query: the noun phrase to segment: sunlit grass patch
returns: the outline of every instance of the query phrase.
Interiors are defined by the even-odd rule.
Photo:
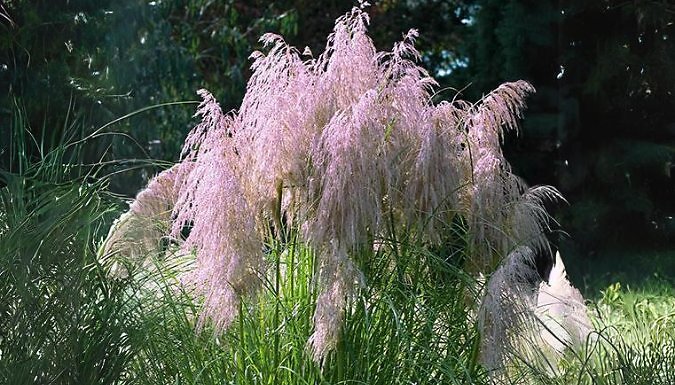
[[[658,283],[652,283],[649,290],[632,290],[616,283],[602,291],[599,300],[590,304],[590,313],[596,332],[590,336],[584,351],[578,354],[568,354],[560,363],[556,373],[530,373],[531,381],[525,383],[559,384],[627,384],[634,385],[661,384],[665,385],[675,383],[675,300],[672,287],[665,280]]]

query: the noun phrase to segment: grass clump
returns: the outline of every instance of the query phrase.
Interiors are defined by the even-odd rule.
[[[226,380],[238,384],[338,384],[361,383],[375,384],[408,383],[449,384],[486,383],[486,372],[478,363],[479,335],[466,300],[475,284],[472,278],[444,259],[406,238],[398,241],[382,240],[380,248],[367,257],[372,262],[363,272],[368,285],[356,291],[348,302],[338,344],[320,363],[315,362],[306,342],[313,332],[313,317],[320,288],[315,276],[318,260],[315,252],[300,243],[296,234],[284,243],[272,243],[266,255],[271,264],[269,274],[256,298],[242,301],[235,322],[223,332],[208,324],[200,333],[194,333],[200,309],[189,292],[184,292],[172,272],[186,267],[182,264],[147,275],[140,269],[135,279],[155,281],[161,292],[147,293],[144,323],[146,338],[132,366],[132,376],[142,383],[154,384],[179,383],[219,384]]]
[[[61,145],[34,158],[29,157],[24,146],[31,132],[24,126],[21,111],[16,109],[12,129],[14,170],[0,172],[0,289],[0,384],[60,384],[83,383],[114,384],[124,377],[133,352],[131,341],[134,337],[136,320],[122,286],[106,279],[96,259],[96,245],[103,235],[113,213],[114,204],[107,193],[103,182],[95,182],[91,171],[76,162],[82,147]],[[70,129],[78,127],[74,122]]]

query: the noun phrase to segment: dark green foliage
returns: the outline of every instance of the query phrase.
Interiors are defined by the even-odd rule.
[[[611,209],[603,216],[597,215],[603,230],[596,235],[612,243],[623,242],[641,243],[646,240],[658,245],[675,239],[675,232],[665,229],[675,212],[672,198],[675,194],[675,184],[670,170],[675,159],[675,133],[671,127],[675,122],[675,94],[675,72],[670,62],[675,54],[675,12],[675,7],[664,2],[642,1],[627,4],[616,1],[602,7],[581,2],[568,2],[564,7],[567,13],[562,23],[561,37],[564,44],[575,45],[562,51],[560,62],[570,70],[569,78],[563,77],[563,86],[578,96],[580,124],[568,126],[564,146],[578,142],[584,153],[569,157],[568,163],[586,163],[590,173],[583,184],[560,186],[571,190],[578,201],[590,199],[602,200]],[[620,227],[631,227],[628,233]],[[564,169],[560,173],[573,173]]]
[[[129,333],[133,333],[133,319],[127,314],[121,289],[106,281],[94,260],[93,244],[101,223],[100,202],[94,187],[75,183],[56,185],[38,180],[4,175],[6,185],[0,193],[2,198],[3,228],[0,243],[1,262],[0,293],[0,384],[32,384],[115,383],[124,371],[130,356]]]
[[[38,159],[40,150],[35,142],[46,145],[45,152],[60,143],[65,129],[65,122],[70,119],[62,112],[70,110],[71,97],[88,92],[99,96],[106,91],[99,79],[101,75],[93,76],[93,71],[100,71],[99,63],[89,61],[102,43],[98,37],[105,34],[105,27],[95,15],[103,15],[101,4],[84,1],[70,2],[66,5],[52,1],[18,1],[7,3],[5,9],[11,22],[2,19],[0,41],[0,81],[2,93],[0,97],[0,137],[4,138],[0,144],[1,157],[0,167],[6,170],[17,165],[6,158],[12,144],[4,140],[9,139],[10,121],[18,119],[14,114],[14,98],[21,99],[30,120],[23,123],[32,128],[36,140],[24,142],[27,159]],[[82,111],[88,110],[97,116],[97,122],[113,118],[110,112],[91,102],[81,104]]]
[[[675,180],[672,175],[675,158],[675,71],[671,61],[675,54],[675,7],[668,2],[641,1],[629,2],[614,1],[596,2],[570,0],[564,1],[531,1],[523,0],[499,1],[481,0],[464,49],[471,65],[453,75],[458,83],[474,82],[466,92],[474,95],[500,82],[521,78],[530,80],[538,91],[530,103],[523,129],[523,138],[508,144],[507,154],[517,173],[528,180],[555,185],[571,203],[570,207],[558,210],[562,228],[570,233],[571,247],[578,252],[586,253],[618,244],[657,248],[668,247],[675,239],[674,213]]]
[[[12,148],[18,168],[15,172],[0,172],[0,234],[0,353],[0,384],[114,384],[124,377],[128,363],[133,354],[132,340],[137,334],[136,318],[123,285],[108,281],[96,261],[96,244],[106,232],[114,206],[100,183],[91,183],[91,169],[70,162],[78,157],[78,146],[61,145],[33,160],[27,159],[22,136],[31,133],[13,125],[15,144]]]
[[[9,122],[13,119],[11,108],[13,98],[22,100],[30,120],[26,122],[46,151],[54,147],[62,140],[65,117],[61,114],[74,104],[86,129],[90,131],[122,115],[151,105],[174,101],[194,100],[196,89],[207,87],[221,100],[225,109],[237,107],[244,90],[249,55],[256,45],[259,36],[270,29],[288,33],[295,25],[291,14],[276,13],[275,7],[252,8],[249,2],[234,1],[216,2],[203,0],[150,2],[142,0],[107,1],[72,1],[66,2],[17,0],[6,4],[8,19],[1,19],[0,51],[0,105],[5,109],[0,112],[0,168],[7,169],[15,166],[8,157]],[[121,160],[152,159],[176,160],[184,137],[191,125],[192,108],[163,107],[125,120],[113,126],[115,131],[126,135],[102,136],[89,143],[87,162],[99,161],[105,151],[107,159]],[[111,172],[125,172],[111,181],[111,189],[133,195],[156,169],[146,167],[132,171],[125,165],[111,168]],[[37,157],[40,150],[30,141],[25,144],[28,157]]]

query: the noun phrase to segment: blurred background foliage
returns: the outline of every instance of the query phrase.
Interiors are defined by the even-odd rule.
[[[557,216],[569,237],[561,237],[560,244],[567,254],[582,256],[584,260],[606,260],[625,253],[662,255],[669,252],[672,261],[675,242],[675,165],[675,65],[675,3],[668,1],[603,1],[562,0],[558,1],[481,1],[465,45],[469,64],[464,71],[465,79],[474,83],[469,91],[482,92],[505,80],[524,78],[532,82],[539,91],[529,103],[521,137],[510,140],[507,146],[513,166],[528,182],[552,184],[560,189],[571,205],[557,209]],[[672,277],[675,273],[672,263],[655,266],[654,260],[641,262],[632,257],[632,270],[651,271]]]
[[[560,189],[571,204],[552,208],[567,234],[554,239],[566,254],[582,261],[605,260],[617,250],[667,255],[659,260],[672,261],[675,247],[675,69],[675,6],[669,0],[466,0],[380,0],[370,5],[371,34],[378,48],[387,49],[411,27],[419,29],[423,64],[442,84],[436,99],[451,99],[461,90],[460,97],[473,101],[505,80],[527,79],[539,90],[531,99],[520,135],[507,139],[507,154],[518,174],[531,184],[552,184]],[[88,134],[123,115],[167,102],[196,100],[195,90],[206,87],[216,96],[225,110],[238,108],[250,72],[248,54],[259,48],[258,37],[265,32],[279,32],[291,44],[320,53],[335,18],[349,10],[354,1],[260,0],[5,0],[0,11],[0,170],[17,171],[9,146],[13,140],[25,140],[25,151],[36,156],[62,141],[74,119]],[[107,171],[115,174],[109,189],[131,197],[158,168],[147,159],[176,161],[185,132],[193,125],[194,105],[171,105],[146,110],[105,128],[78,158],[83,164],[111,161]],[[26,119],[34,138],[18,138],[13,129],[18,118]],[[658,274],[674,276],[674,263],[659,263]],[[654,271],[650,258],[641,263]]]

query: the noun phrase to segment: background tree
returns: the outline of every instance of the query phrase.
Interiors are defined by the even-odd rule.
[[[569,241],[564,241],[562,246],[577,254],[594,255],[597,250],[617,250],[629,246],[634,250],[671,248],[675,237],[675,185],[672,175],[675,150],[675,71],[671,61],[675,54],[675,6],[666,1],[611,1],[591,2],[570,0],[562,1],[486,1],[480,1],[469,29],[471,33],[460,51],[467,56],[468,65],[452,74],[456,84],[473,84],[466,92],[476,96],[502,81],[521,78],[530,80],[538,91],[531,101],[523,129],[523,138],[509,145],[509,156],[518,172],[528,180],[549,183],[559,187],[572,204],[559,210],[562,228],[570,233]]]
[[[195,90],[208,85],[228,109],[238,105],[243,94],[249,55],[261,34],[269,30],[287,32],[295,25],[290,14],[279,13],[272,7],[249,7],[250,2],[174,1],[72,1],[66,2],[18,0],[6,4],[0,40],[0,89],[7,90],[0,94],[0,135],[4,138],[12,137],[12,122],[25,115],[36,139],[27,145],[27,150],[37,156],[40,147],[45,151],[69,134],[68,127],[73,120],[84,120],[89,132],[127,113],[165,102],[196,100]],[[110,172],[125,170],[124,174],[112,179],[112,190],[133,195],[156,169],[144,163],[142,159],[176,160],[184,137],[190,127],[194,106],[184,108],[168,107],[154,109],[122,121],[109,129],[123,135],[101,136],[97,146],[91,146],[83,162],[97,162],[106,153],[105,159],[116,161]],[[3,169],[12,169],[8,142],[2,141],[0,165]]]

